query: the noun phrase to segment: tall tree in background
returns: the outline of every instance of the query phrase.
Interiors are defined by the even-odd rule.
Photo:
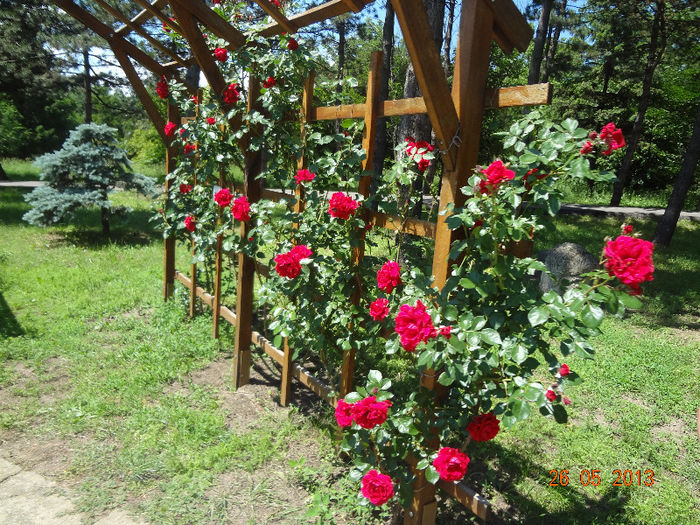
[[[528,84],[535,84],[539,82],[541,65],[543,60],[545,45],[549,29],[549,22],[554,0],[542,0],[539,18],[534,40],[534,45],[530,65],[528,77]]]
[[[610,206],[619,206],[624,189],[629,180],[631,164],[636,151],[643,128],[645,116],[651,100],[651,90],[654,74],[661,61],[665,51],[667,36],[666,28],[665,9],[666,5],[665,0],[657,0],[655,3],[654,14],[651,24],[651,28],[645,67],[642,79],[642,91],[638,101],[637,111],[632,130],[627,139],[627,147],[618,176],[618,181],[614,184],[612,197],[610,202]],[[641,17],[645,17],[645,11]]]
[[[541,82],[548,82],[549,76],[557,50],[562,31],[568,20],[567,0],[561,0],[560,2],[556,2],[554,8],[554,16],[550,16],[550,21],[547,39],[544,51],[544,64],[542,69]]]

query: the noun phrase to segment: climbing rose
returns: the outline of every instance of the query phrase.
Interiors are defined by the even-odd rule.
[[[622,227],[623,234],[628,235],[632,233],[633,233],[633,225],[629,224],[623,225],[623,229]]]
[[[359,205],[359,203],[351,198],[351,197],[340,192],[336,192],[331,197],[328,212],[333,217],[346,220],[353,214]]]
[[[537,180],[542,180],[548,176],[546,173],[536,174],[539,170],[536,168],[530,170],[524,175],[523,179],[525,187],[528,191],[532,189],[532,183],[530,177],[533,177]]]
[[[378,472],[372,468],[363,478],[361,491],[362,495],[375,505],[382,505],[394,497],[394,488],[392,480],[390,476]]]
[[[228,206],[232,199],[232,193],[227,189],[225,188],[220,190],[215,194],[214,199],[219,206],[224,207]]]
[[[307,169],[300,169],[295,176],[295,180],[297,184],[301,184],[304,181],[312,181],[316,175]]]
[[[186,154],[186,155],[194,151],[196,151],[197,147],[195,144],[190,144],[188,143],[184,145],[184,154]]]
[[[492,412],[477,415],[466,427],[466,428],[470,435],[472,440],[481,442],[493,439],[498,433],[500,429],[500,422]]]
[[[395,319],[395,332],[400,335],[400,340],[402,345],[405,350],[410,352],[414,351],[418,344],[426,341],[437,336],[437,332],[434,326],[431,318],[422,302],[418,299],[415,307],[405,304],[401,306],[400,310]]]
[[[313,253],[307,246],[303,245],[297,245],[292,248],[289,253],[298,260],[309,258]]]
[[[223,99],[225,103],[229,104],[233,104],[237,102],[240,98],[240,94],[237,90],[238,84],[236,83],[231,83],[225,90],[223,94]]]
[[[225,62],[228,58],[228,51],[224,48],[218,47],[214,50],[214,54],[216,58],[219,62]]]
[[[375,396],[370,396],[354,404],[352,408],[352,416],[355,422],[361,427],[365,429],[371,429],[385,422],[387,418],[388,407],[392,406],[391,401],[387,401],[377,402]]]
[[[568,365],[566,364],[562,364],[558,372],[560,376],[564,377],[569,375],[570,373],[570,369]]]
[[[191,185],[182,183],[184,184],[180,184],[179,191],[183,195],[188,193],[190,192],[192,188]]]
[[[550,402],[554,402],[557,398],[557,394],[553,391],[554,390],[548,389],[545,395],[545,396]]]
[[[370,314],[375,321],[381,321],[385,319],[389,312],[388,301],[386,298],[379,298],[370,304]]]
[[[281,4],[279,0],[270,0],[270,2],[278,8],[281,8]]]
[[[165,99],[168,97],[169,93],[168,85],[164,75],[158,82],[156,88],[156,92],[160,99]]]
[[[607,150],[601,153],[606,156],[610,155],[612,151],[623,147],[626,145],[624,137],[621,130],[615,127],[615,124],[611,122],[604,126],[599,135],[600,140],[604,142],[608,146]]]
[[[213,117],[208,117],[206,120],[208,124],[213,125],[216,121],[217,120]]]
[[[396,286],[402,284],[400,274],[401,267],[394,261],[387,261],[377,273],[377,281],[379,289],[387,293],[391,293]]]
[[[173,137],[177,128],[177,125],[172,122],[169,121],[164,127],[164,131],[166,136],[169,137]]]
[[[293,51],[297,49],[298,49],[299,45],[297,41],[293,38],[290,38],[287,45],[288,49]]]
[[[344,399],[340,399],[335,409],[335,417],[337,422],[339,426],[344,427],[348,427],[352,425],[353,418],[352,417],[352,409],[355,404],[350,404],[344,401]]]
[[[508,170],[501,160],[497,159],[486,168],[480,171],[486,175],[486,179],[479,182],[479,189],[481,193],[488,195],[497,190],[501,183],[507,180],[512,180],[515,174],[513,170]]]
[[[443,447],[438,453],[438,455],[433,462],[433,465],[440,475],[440,478],[446,481],[458,481],[464,477],[470,460],[468,456],[455,448]]]
[[[267,80],[263,82],[263,87],[267,89],[271,88],[272,87],[276,84],[276,81],[274,77],[273,76],[269,76]]]
[[[312,255],[312,251],[304,245],[298,245],[288,252],[279,255],[275,257],[276,266],[275,269],[280,276],[292,279],[297,277],[301,270],[300,260],[308,258]]]
[[[250,219],[249,210],[250,212],[250,205],[248,201],[246,196],[241,196],[233,201],[231,209],[233,217],[237,220],[243,222],[249,221]]]
[[[590,141],[586,141],[586,142],[581,149],[579,153],[583,155],[591,153],[593,149],[593,145]]]
[[[640,284],[645,281],[652,281],[654,269],[652,255],[654,247],[653,243],[639,238],[622,235],[616,239],[608,242],[605,247],[606,263],[606,268],[611,276],[614,275],[631,288],[630,295],[641,295]]]
[[[185,226],[185,228],[191,232],[195,230],[196,226],[196,224],[195,220],[193,216],[189,216],[187,217],[186,217],[184,222]]]
[[[416,142],[411,136],[406,139],[408,143],[406,150],[408,156],[417,163],[419,171],[423,172],[430,164],[430,160],[425,158],[423,154],[434,151],[434,147],[425,141],[420,141]]]
[[[452,327],[448,325],[449,326],[444,326],[440,328],[439,333],[447,339],[449,340],[451,337],[451,331]]]

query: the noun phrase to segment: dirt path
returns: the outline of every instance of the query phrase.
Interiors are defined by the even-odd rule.
[[[76,512],[72,502],[54,482],[35,472],[24,470],[19,466],[0,458],[0,525],[80,525],[86,522],[85,516]],[[144,521],[134,521],[125,511],[115,510],[93,523],[97,525],[145,525]]]

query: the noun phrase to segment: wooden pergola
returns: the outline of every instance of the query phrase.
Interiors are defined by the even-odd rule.
[[[465,185],[476,164],[484,109],[545,104],[552,98],[549,84],[486,89],[491,41],[495,41],[506,53],[527,48],[533,31],[511,0],[463,0],[452,85],[445,76],[421,0],[391,0],[423,95],[414,99],[380,100],[381,52],[372,53],[365,103],[320,108],[313,105],[313,74],[304,85],[302,117],[306,122],[347,118],[365,119],[363,146],[367,154],[362,168],[371,170],[377,118],[413,114],[428,114],[444,166],[438,207],[441,213],[451,204],[462,205],[465,198],[458,189]],[[131,19],[106,0],[93,0],[104,16],[98,17],[73,0],[50,1],[106,40],[167,148],[166,174],[174,170],[177,152],[170,145],[163,131],[166,120],[179,122],[177,108],[169,104],[167,116],[161,115],[133,64],[138,64],[158,77],[179,78],[183,69],[197,62],[213,93],[221,94],[227,85],[201,32],[203,27],[225,41],[230,52],[246,45],[246,35],[219,15],[203,0],[135,0],[144,9]],[[216,255],[217,273],[213,295],[197,286],[194,267],[189,278],[175,269],[175,239],[165,239],[164,262],[164,299],[171,297],[176,278],[190,288],[192,306],[197,297],[213,308],[215,338],[221,318],[236,326],[233,381],[236,388],[248,382],[251,363],[251,344],[259,346],[282,366],[281,401],[286,405],[291,394],[292,376],[332,403],[329,393],[332,389],[292,362],[287,343],[279,350],[252,328],[254,273],[266,274],[270,270],[246,254],[238,254],[238,285],[235,312],[221,304],[221,241]],[[443,287],[449,272],[449,252],[454,233],[446,225],[447,214],[439,213],[436,221],[404,220],[381,213],[364,210],[365,219],[373,225],[434,239],[433,273],[436,287]],[[253,1],[274,21],[259,32],[266,37],[291,32],[339,15],[357,13],[374,0],[333,0],[289,17],[268,0]],[[414,501],[405,514],[405,524],[434,524],[437,507],[434,488],[420,472],[414,485]],[[244,154],[244,182],[240,189],[252,203],[264,197],[277,200],[285,195],[263,188],[257,177],[262,169],[261,153],[247,150],[249,136],[238,142]],[[491,515],[490,504],[465,485],[440,481],[438,486],[485,520]],[[142,26],[155,17],[187,40],[190,54],[185,58],[146,31]],[[354,350],[344,354],[340,396],[353,389]],[[138,46],[132,35],[146,41],[171,61],[162,63]],[[436,373],[426,370],[420,384],[431,390],[436,389]],[[254,109],[257,80],[250,79],[249,110]],[[370,183],[368,176],[361,178],[359,192],[368,198]],[[360,247],[353,256],[357,262],[364,254]],[[243,223],[241,234],[246,239],[248,226]],[[359,301],[359,287],[352,300]],[[233,130],[241,123],[230,122]]]

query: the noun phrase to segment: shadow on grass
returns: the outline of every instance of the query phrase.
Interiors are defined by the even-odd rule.
[[[631,487],[617,487],[601,473],[603,491],[600,495],[590,496],[584,493],[580,480],[580,470],[569,470],[569,481],[567,486],[548,486],[553,477],[548,475],[553,466],[537,464],[536,458],[540,455],[536,452],[525,455],[494,443],[482,444],[478,452],[471,457],[466,485],[482,495],[498,492],[497,496],[489,498],[498,518],[493,523],[584,525],[622,523],[635,520],[625,519],[626,507],[631,495]],[[437,523],[451,525],[482,522],[459,503],[448,497],[440,508]],[[552,502],[547,508],[530,495],[534,492],[540,492],[540,500],[549,498]],[[541,491],[552,491],[552,499]]]
[[[6,301],[2,293],[0,293],[0,337],[15,337],[25,335],[25,331],[20,325]]]
[[[0,224],[11,225],[28,224],[22,220],[22,215],[29,210],[29,206],[24,200],[23,195],[33,190],[30,188],[18,188],[4,187],[0,189]]]

